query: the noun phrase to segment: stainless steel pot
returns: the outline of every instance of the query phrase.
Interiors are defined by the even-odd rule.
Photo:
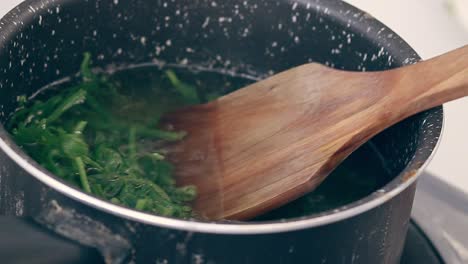
[[[239,1],[171,0],[27,0],[0,21],[0,121],[4,122],[16,107],[16,96],[23,94],[32,94],[45,85],[77,72],[83,52],[90,51],[97,56],[96,65],[101,66],[146,63],[196,65],[200,68],[263,77],[299,64],[313,61],[348,70],[383,70],[417,62],[420,58],[399,36],[369,15],[339,0],[256,0]],[[440,107],[410,118],[385,131],[372,140],[387,163],[390,176],[385,186],[364,198],[333,210],[282,221],[263,221],[252,223],[217,223],[179,220],[152,215],[115,205],[88,195],[56,178],[33,161],[13,142],[6,130],[0,129],[0,211],[3,215],[28,216],[34,220],[36,229],[47,229],[75,243],[97,249],[108,263],[132,262],[143,263],[399,263],[416,185],[416,177],[433,152],[440,136],[443,113]],[[31,242],[26,231],[14,239],[15,243]],[[13,220],[0,228],[12,230]],[[43,245],[48,243],[46,234],[38,244]]]

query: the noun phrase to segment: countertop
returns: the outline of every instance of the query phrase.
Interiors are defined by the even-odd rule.
[[[468,44],[468,0],[383,0],[379,1],[371,0],[345,0],[348,2],[364,10],[386,24],[402,37],[425,59],[438,55],[455,48]],[[427,167],[427,171],[468,194],[468,176],[465,165],[468,161],[468,97],[443,105],[446,112],[443,137],[440,145],[433,159]],[[0,16],[2,16],[22,0],[0,0]]]

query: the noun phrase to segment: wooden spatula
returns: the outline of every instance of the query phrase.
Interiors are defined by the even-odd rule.
[[[199,194],[194,206],[200,215],[209,219],[227,219],[244,220],[278,207],[301,196],[317,187],[337,165],[366,141],[386,128],[411,115],[461,97],[468,95],[468,46],[459,49],[427,61],[398,69],[379,72],[351,72],[335,70],[318,64],[306,64],[281,73],[246,87],[210,103],[187,108],[172,114],[167,118],[174,127],[188,132],[188,137],[175,147],[169,158],[176,164],[176,178],[181,185],[192,184],[198,186]]]

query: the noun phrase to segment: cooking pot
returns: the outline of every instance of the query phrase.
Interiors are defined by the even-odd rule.
[[[368,14],[338,0],[228,0],[224,1],[210,0],[27,0],[0,20],[0,121],[5,122],[17,106],[17,95],[33,95],[39,88],[77,73],[84,52],[88,51],[95,55],[94,65],[104,68],[109,66],[118,67],[151,62],[158,65],[182,65],[193,68],[259,78],[308,62],[317,62],[336,68],[357,71],[385,70],[417,62],[420,58],[399,36]],[[388,183],[368,196],[332,210],[281,221],[233,222],[217,222],[189,221],[157,216],[119,206],[86,194],[55,177],[33,161],[16,145],[4,129],[0,128],[0,211],[2,215],[27,216],[32,220],[5,220],[0,229],[16,235],[1,243],[10,245],[10,256],[15,252],[24,257],[31,256],[21,244],[44,249],[48,244],[63,245],[52,254],[39,249],[27,263],[63,261],[70,264],[78,260],[78,252],[89,254],[85,261],[91,262],[93,252],[98,252],[107,263],[133,262],[138,263],[399,263],[410,216],[417,176],[433,152],[440,136],[443,115],[442,108],[438,107],[412,117],[388,129],[371,140],[379,151],[379,157],[386,162],[389,175],[374,175],[388,178]],[[63,249],[66,244],[79,250]],[[70,253],[62,258],[57,256]]]

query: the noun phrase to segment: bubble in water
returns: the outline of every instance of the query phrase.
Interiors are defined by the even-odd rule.
[[[146,45],[147,38],[143,36],[143,37],[140,38],[140,41],[142,45]]]

